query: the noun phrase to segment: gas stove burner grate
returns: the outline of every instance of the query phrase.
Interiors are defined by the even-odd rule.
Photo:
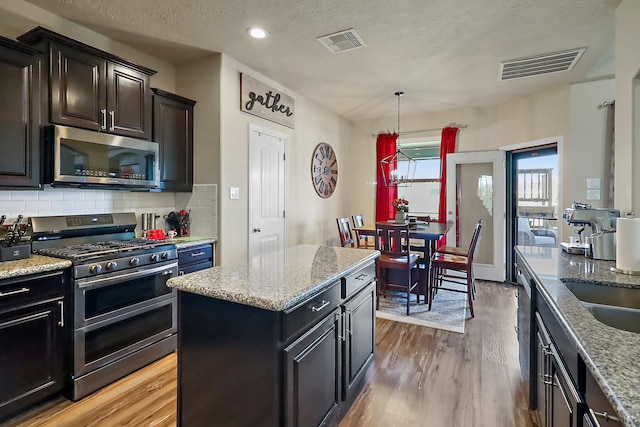
[[[120,253],[138,250],[147,250],[165,246],[170,243],[159,241],[151,241],[143,239],[130,239],[128,240],[97,242],[49,248],[44,248],[37,251],[39,254],[65,258],[74,260],[89,259],[94,259]]]

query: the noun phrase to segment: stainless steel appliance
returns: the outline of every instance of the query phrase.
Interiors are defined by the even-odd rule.
[[[133,188],[145,189],[159,187],[159,144],[153,142],[70,127],[52,125],[47,128],[46,158],[51,160],[45,164],[45,179],[53,185],[60,185],[88,187]]]
[[[592,208],[590,204],[586,204],[578,202],[574,202],[571,207],[564,210],[562,217],[566,220],[567,224],[580,227],[576,232],[579,236],[576,242],[564,242],[560,243],[561,248],[568,253],[579,254],[584,254],[592,256],[593,252],[592,246],[593,242],[589,242],[588,237],[597,234],[614,233],[616,226],[616,219],[620,217],[620,212],[618,209],[596,208]],[[589,226],[591,233],[587,234],[587,238],[581,238],[586,226]],[[611,242],[612,236],[605,236],[601,240]],[[608,248],[605,252],[609,253]]]
[[[132,213],[38,217],[31,218],[33,251],[40,254],[72,260],[71,298],[73,307],[71,385],[66,394],[71,400],[77,400],[102,387],[175,350],[177,342],[177,304],[176,291],[166,286],[167,279],[177,276],[177,251],[175,245],[162,241],[153,241],[135,238],[136,215]]]

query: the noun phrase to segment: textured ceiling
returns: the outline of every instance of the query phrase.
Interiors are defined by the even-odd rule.
[[[467,107],[475,108],[496,105],[509,99],[549,88],[559,84],[585,80],[603,57],[611,55],[614,39],[614,12],[621,0],[260,0],[26,0],[42,8],[161,58],[177,63],[211,52],[223,52],[300,94],[351,120],[393,116],[397,106],[394,91],[405,91],[402,101],[403,114]],[[572,71],[509,81],[498,81],[499,62],[586,46],[586,52]],[[334,55],[315,38],[353,27],[368,46]],[[252,40],[245,33],[250,26],[262,26],[271,34],[266,40]]]

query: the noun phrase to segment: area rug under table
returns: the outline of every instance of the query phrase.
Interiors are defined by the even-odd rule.
[[[380,298],[379,308],[376,312],[377,317],[394,321],[413,324],[460,333],[464,333],[464,327],[466,318],[470,316],[467,306],[467,295],[462,293],[440,290],[433,300],[432,306],[432,310],[428,312],[428,304],[423,303],[422,296],[420,304],[416,303],[415,295],[411,295],[410,314],[406,316],[406,298],[401,294],[393,294]]]

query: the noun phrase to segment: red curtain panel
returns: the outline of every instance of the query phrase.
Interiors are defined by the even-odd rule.
[[[395,132],[392,134],[379,134],[376,143],[376,167],[377,171],[376,206],[376,210],[375,221],[384,221],[393,219],[395,215],[394,209],[392,205],[392,201],[397,198],[397,186],[386,186],[385,184],[380,161],[386,157],[393,155],[396,151],[396,143],[398,136]]]
[[[440,153],[441,165],[440,178],[441,180],[439,198],[438,222],[442,223],[446,223],[446,177],[447,173],[446,156],[448,153],[452,153],[456,151],[457,141],[457,136],[459,129],[455,127],[447,127],[442,130]],[[440,240],[440,245],[446,244],[446,237]]]

